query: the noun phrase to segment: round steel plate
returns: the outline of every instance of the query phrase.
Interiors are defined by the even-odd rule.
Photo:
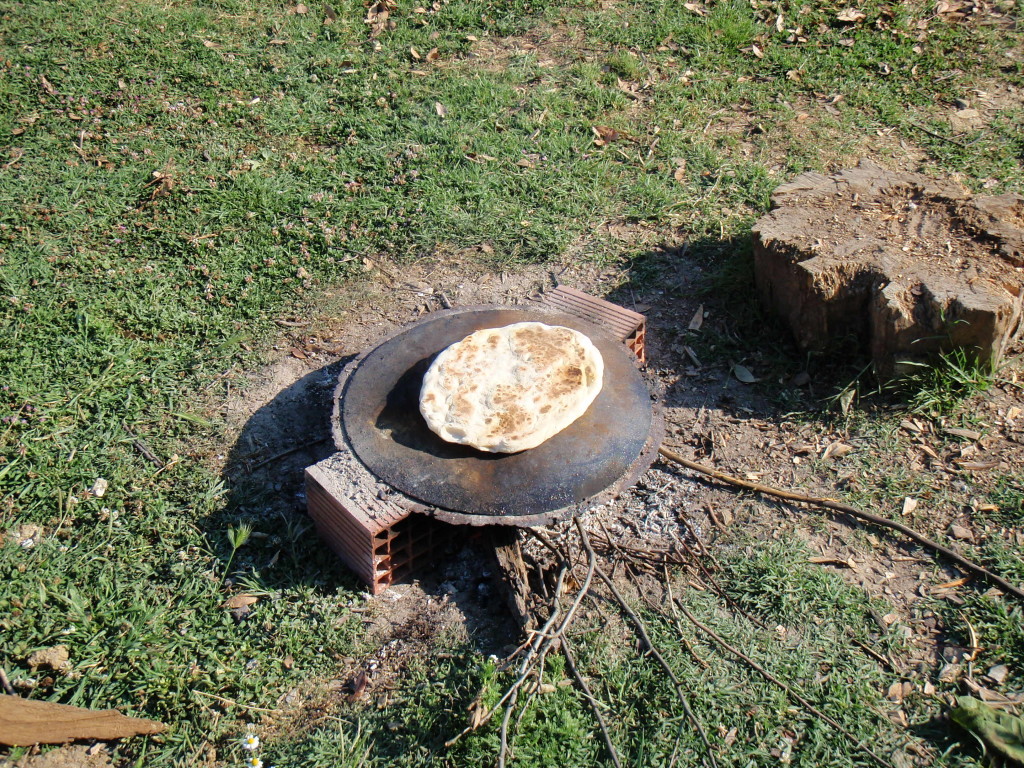
[[[437,515],[455,522],[522,524],[552,518],[551,512],[567,508],[601,493],[626,475],[633,475],[650,436],[655,417],[651,394],[628,347],[599,328],[577,317],[536,308],[481,307],[438,312],[390,337],[352,362],[341,376],[336,398],[334,428],[338,449],[349,448],[372,473],[405,495],[452,513]],[[603,388],[586,413],[570,426],[536,448],[513,454],[493,454],[446,442],[429,430],[417,407],[422,376],[438,353],[475,331],[526,321],[537,321],[573,328],[587,335],[601,352],[605,366]]]

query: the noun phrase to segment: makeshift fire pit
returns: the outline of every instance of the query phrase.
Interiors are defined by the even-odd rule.
[[[643,355],[643,316],[570,289],[558,288],[539,301],[516,307],[492,306],[461,308],[433,313],[391,335],[352,361],[341,373],[336,391],[332,428],[337,453],[306,470],[309,510],[322,537],[375,592],[426,563],[457,525],[534,526],[565,518],[585,507],[611,498],[632,484],[653,462],[661,437],[660,411],[637,362]],[[476,330],[534,320],[572,328],[586,334],[602,353],[605,369],[603,389],[582,417],[538,447],[512,454],[492,454],[446,442],[429,430],[417,407],[422,376],[438,353]]]

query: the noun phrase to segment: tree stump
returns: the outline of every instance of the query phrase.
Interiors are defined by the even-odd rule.
[[[934,180],[920,174],[891,172],[865,160],[856,167],[831,176],[807,172],[775,190],[772,209],[753,229],[756,283],[763,304],[786,319],[799,345],[806,350],[831,350],[853,337],[868,344],[876,373],[882,378],[897,377],[938,354],[960,349],[979,362],[995,365],[1024,331],[1024,197],[1014,194],[978,198],[956,183]]]

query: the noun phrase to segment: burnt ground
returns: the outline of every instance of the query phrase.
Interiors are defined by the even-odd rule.
[[[994,478],[1008,475],[1024,464],[1024,394],[1013,364],[1002,371],[998,383],[952,417],[909,413],[901,400],[858,379],[866,356],[851,346],[840,357],[820,358],[799,353],[782,329],[756,307],[747,269],[722,268],[720,256],[745,253],[745,244],[717,243],[682,246],[668,234],[613,224],[593,236],[645,241],[650,249],[632,262],[603,266],[573,260],[506,270],[479,267],[479,254],[453,254],[402,266],[375,264],[362,279],[324,293],[318,303],[283,321],[273,363],[230,390],[221,408],[235,440],[229,455],[217,457],[244,513],[306,520],[301,470],[332,452],[328,423],[333,385],[343,363],[393,329],[443,307],[521,303],[560,282],[647,314],[649,371],[661,386],[667,444],[690,458],[760,483],[826,496],[841,495],[876,512],[895,516],[929,535],[960,547],[999,541],[1014,547],[1024,544],[1020,529],[1000,527],[980,513]],[[894,606],[891,613],[874,617],[882,629],[898,622],[907,640],[905,658],[889,660],[897,672],[925,671],[931,674],[970,655],[963,627],[946,627],[931,596],[960,605],[967,590],[986,590],[916,546],[847,518],[744,494],[658,460],[634,487],[610,504],[593,509],[585,518],[628,544],[653,547],[669,544],[689,528],[711,546],[799,536],[816,555],[812,560]],[[493,565],[483,544],[471,541],[414,581],[392,587],[363,605],[364,656],[339,660],[338,674],[318,691],[292,691],[280,704],[299,721],[323,717],[365,672],[369,693],[382,705],[410,660],[442,640],[467,641],[484,654],[508,654],[517,628],[498,598]],[[252,488],[263,490],[253,505]]]

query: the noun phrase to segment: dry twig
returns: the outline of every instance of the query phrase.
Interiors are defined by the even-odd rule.
[[[583,694],[600,728],[604,742],[610,758],[616,768],[621,768],[621,764],[613,744],[605,721],[596,700],[593,696],[588,685],[576,666],[570,642],[567,636],[561,637],[562,649],[569,670]]]
[[[803,706],[807,711],[830,725],[852,741],[856,746],[883,766],[887,768],[894,768],[891,763],[878,755],[857,739],[854,735],[835,720],[814,707],[809,701],[796,692],[788,685],[775,677],[756,662],[728,643],[720,636],[693,616],[691,612],[677,599],[673,600],[683,613],[696,627],[704,632],[723,648],[740,659],[766,679],[779,687]]]
[[[192,690],[195,694],[208,697],[217,701],[225,705],[238,707],[245,710],[250,711],[261,712],[271,714],[282,714],[283,710],[265,708],[246,704],[224,697],[198,690]]]
[[[954,551],[932,540],[903,524],[856,508],[829,498],[817,497],[776,488],[744,480],[689,460],[663,446],[658,450],[662,456],[687,468],[729,484],[786,500],[816,505],[847,514],[875,525],[899,531],[917,543],[935,552],[942,554],[963,568],[980,576],[1001,589],[1012,594],[1020,600],[1024,600],[1024,591],[1002,578]]]
[[[0,667],[0,684],[7,695],[17,695],[9,680],[4,669]]]
[[[678,698],[685,714],[699,735],[705,747],[708,761],[713,768],[717,768],[717,763],[714,756],[713,749],[701,722],[691,708],[687,697],[680,681],[651,640],[645,624],[629,606],[610,578],[599,567],[595,567],[595,572],[615,598],[620,608],[632,621],[641,639],[651,656],[656,660],[673,684]],[[581,537],[581,542],[589,555],[593,557],[593,549],[585,530],[576,518],[576,525]]]
[[[519,691],[536,667],[537,658],[542,648],[550,645],[556,638],[549,632],[559,614],[558,601],[564,586],[565,578],[569,570],[568,566],[563,566],[559,573],[554,593],[552,613],[540,630],[532,631],[530,638],[524,649],[524,656],[519,666],[516,679],[494,706],[455,736],[444,743],[449,748],[465,735],[487,723],[498,709],[511,701],[510,707],[514,707],[515,702],[518,698]]]

